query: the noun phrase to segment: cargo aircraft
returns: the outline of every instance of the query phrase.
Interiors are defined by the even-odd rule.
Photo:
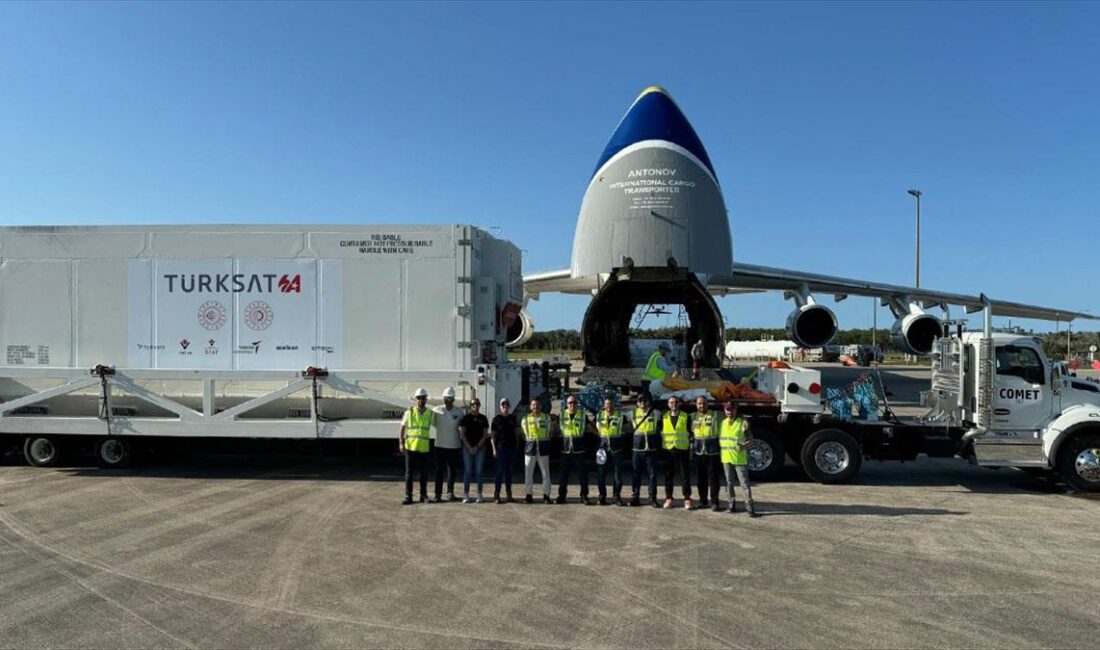
[[[629,331],[636,308],[641,305],[681,305],[688,317],[687,341],[704,340],[708,367],[720,367],[724,335],[723,320],[713,296],[779,290],[795,305],[787,320],[788,336],[798,345],[812,349],[828,344],[839,330],[835,313],[817,301],[814,294],[832,295],[837,302],[851,295],[878,297],[895,317],[890,336],[895,347],[913,354],[929,354],[934,339],[942,334],[943,319],[924,310],[956,304],[972,314],[989,302],[995,315],[1062,321],[1097,317],[1093,315],[965,295],[744,263],[734,260],[727,211],[715,169],[698,135],[665,88],[650,86],[639,95],[623,117],[598,160],[581,203],[569,268],[524,276],[525,302],[548,292],[593,295],[582,322],[581,335],[586,366],[630,367]],[[509,345],[523,344],[534,332],[533,320],[524,308],[509,326]]]

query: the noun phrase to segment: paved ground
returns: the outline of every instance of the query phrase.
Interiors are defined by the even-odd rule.
[[[1054,486],[1013,471],[990,471],[947,460],[865,465],[858,485],[824,486],[795,480],[758,486],[757,499],[768,516],[569,505],[401,505],[395,462],[295,456],[242,457],[210,455],[127,471],[0,467],[0,647],[490,647],[509,646],[626,647],[1097,647],[1100,643],[1100,575],[1097,571],[1100,500],[1066,495]]]
[[[368,461],[298,455],[250,457],[210,454],[127,471],[0,467],[0,647],[366,647],[487,647],[503,646],[646,647],[1100,647],[1100,575],[1095,570],[1100,532],[1100,499],[1066,495],[1057,485],[1009,470],[991,471],[950,460],[865,464],[857,485],[822,486],[800,480],[791,467],[786,482],[759,485],[755,494],[766,516],[753,520],[741,515],[608,507],[445,504],[401,507],[396,459],[385,448]],[[897,412],[917,411],[918,392],[927,384],[927,369],[889,367],[883,374]],[[823,365],[825,385],[849,383],[864,370]]]

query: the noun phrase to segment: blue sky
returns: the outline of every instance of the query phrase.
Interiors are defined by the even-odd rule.
[[[524,250],[526,272],[567,267],[576,215],[589,174],[618,120],[640,90],[653,83],[667,86],[695,127],[713,160],[729,206],[735,256],[743,261],[909,284],[913,278],[913,186],[923,190],[922,286],[1100,313],[1100,295],[1086,278],[1095,269],[1100,220],[1099,3],[602,4],[20,4],[0,3],[0,224],[462,222],[498,227]],[[719,302],[730,326],[780,326],[791,306],[775,295],[724,298]],[[530,307],[539,329],[579,326],[585,299],[547,296]],[[843,327],[870,326],[871,299],[850,299],[836,308]]]

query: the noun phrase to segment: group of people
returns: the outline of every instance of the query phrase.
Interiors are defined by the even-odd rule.
[[[459,500],[453,490],[461,457],[464,469],[463,502],[483,503],[483,463],[490,450],[496,462],[494,502],[512,502],[513,467],[522,449],[525,472],[525,503],[533,503],[535,470],[541,474],[543,502],[565,504],[574,475],[582,503],[591,505],[588,464],[590,452],[595,452],[597,504],[608,505],[607,474],[611,473],[612,499],[616,505],[641,506],[643,478],[648,488],[648,503],[653,507],[674,508],[674,484],[679,476],[684,509],[722,509],[719,481],[723,475],[727,483],[729,512],[734,512],[735,483],[742,487],[747,514],[756,516],[748,473],[748,449],[751,438],[749,422],[738,415],[736,403],[725,402],[721,416],[709,410],[708,399],[699,396],[695,401],[696,413],[687,414],[676,397],[669,397],[666,412],[652,407],[648,393],[643,392],[631,413],[620,412],[610,398],[604,400],[602,410],[592,418],[582,410],[575,395],[566,396],[565,409],[556,419],[543,412],[540,400],[531,400],[527,414],[517,417],[507,399],[500,400],[498,413],[491,422],[480,411],[480,401],[472,399],[468,414],[454,406],[454,389],[445,390],[443,406],[427,408],[428,391],[419,388],[414,395],[415,403],[403,416],[398,450],[405,456],[405,505],[413,504],[414,473],[419,472],[420,502],[428,502],[427,484],[433,449],[429,438],[434,428],[435,502],[443,501],[443,482],[447,474],[447,500]],[[550,467],[551,443],[559,443],[561,453],[557,497],[553,500]],[[628,452],[632,471],[632,493],[628,502],[622,499],[622,464]],[[657,492],[659,467],[664,476],[664,500],[660,503]],[[694,465],[699,499],[694,502],[691,480]],[[476,497],[471,497],[471,483],[476,483]]]

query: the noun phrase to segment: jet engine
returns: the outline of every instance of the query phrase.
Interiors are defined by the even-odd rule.
[[[799,306],[788,317],[786,324],[786,330],[789,337],[794,343],[803,348],[814,348],[821,347],[830,343],[838,332],[838,322],[834,313],[827,307],[810,302]]]
[[[534,323],[532,318],[524,307],[519,313],[508,328],[506,334],[506,347],[517,347],[522,345],[528,341],[535,332]]]
[[[943,326],[941,320],[918,309],[914,309],[909,313],[900,317],[896,320],[891,329],[891,341],[893,346],[910,354],[925,355],[930,353],[935,339],[943,336]]]

